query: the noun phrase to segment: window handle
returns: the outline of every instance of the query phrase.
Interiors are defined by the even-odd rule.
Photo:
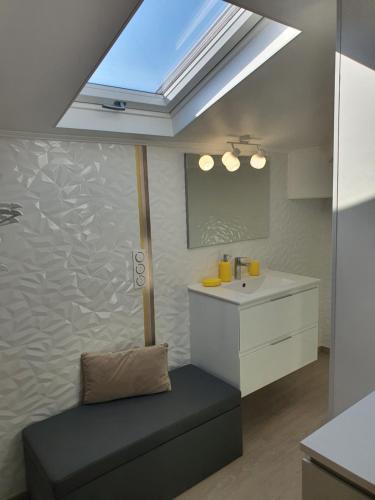
[[[114,103],[111,105],[107,104],[109,105],[104,104],[103,103],[102,108],[116,111],[125,111],[126,109],[126,103],[125,101],[121,101],[117,100],[112,102]]]

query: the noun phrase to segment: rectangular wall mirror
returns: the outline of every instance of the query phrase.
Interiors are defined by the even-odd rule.
[[[222,163],[220,155],[212,155],[214,159],[214,167],[208,171],[202,171],[198,164],[200,154],[185,154],[185,177],[187,224],[187,240],[188,248],[196,248],[253,239],[266,238],[269,234],[269,209],[270,199],[269,164],[261,170],[256,170],[249,165],[249,156],[240,157],[241,166],[236,172],[228,172]]]

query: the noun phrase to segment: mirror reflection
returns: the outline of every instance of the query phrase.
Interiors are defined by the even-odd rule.
[[[185,178],[187,221],[187,236],[188,248],[194,248],[269,237],[269,230],[270,176],[268,162],[264,169],[259,170],[250,167],[249,156],[239,156],[240,168],[232,172],[228,171],[223,165],[221,155],[211,155],[214,161],[214,167],[207,171],[203,171],[199,166],[200,154],[185,154]]]

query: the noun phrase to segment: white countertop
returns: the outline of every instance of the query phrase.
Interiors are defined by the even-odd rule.
[[[230,283],[224,283],[217,287],[205,287],[199,283],[193,284],[188,287],[189,291],[206,295],[222,300],[240,305],[246,305],[260,303],[289,294],[293,294],[302,291],[317,287],[320,280],[316,278],[270,270],[266,270],[258,277],[252,277],[248,276],[244,279],[240,280],[235,280]],[[244,292],[245,288],[249,293]]]
[[[375,495],[375,391],[359,402],[342,413],[302,441],[301,448],[306,454],[337,474]]]

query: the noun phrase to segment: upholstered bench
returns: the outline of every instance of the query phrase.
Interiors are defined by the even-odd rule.
[[[31,500],[100,500],[171,499],[238,457],[242,454],[242,439],[240,405],[240,391],[192,365],[188,365],[170,372],[172,391],[159,394],[129,398],[111,402],[77,407],[27,427],[23,434],[27,483]]]

